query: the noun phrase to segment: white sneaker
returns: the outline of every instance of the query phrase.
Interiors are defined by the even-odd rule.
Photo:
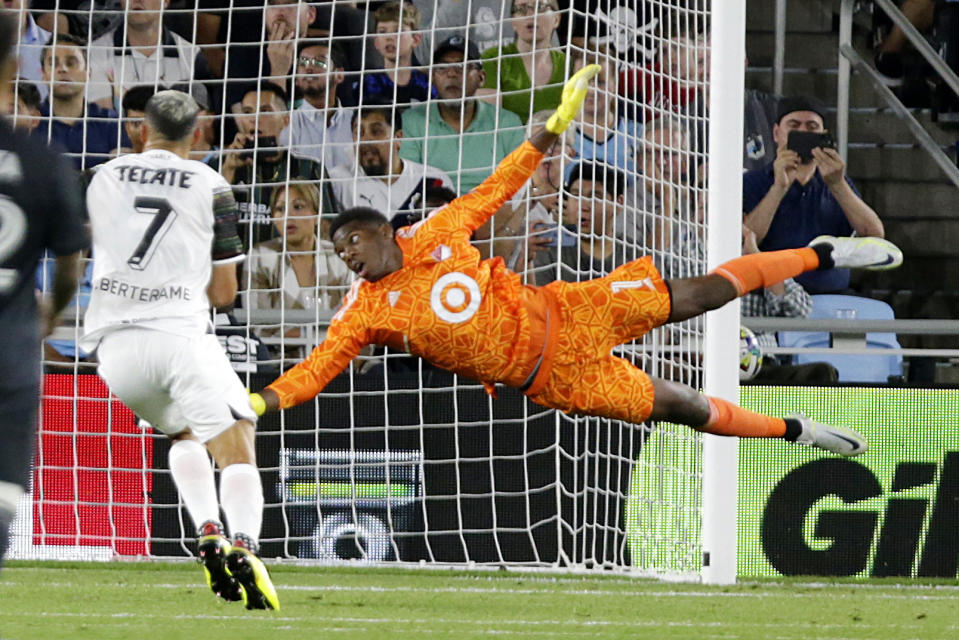
[[[793,414],[786,417],[798,420],[802,426],[802,432],[796,440],[797,443],[818,448],[847,457],[857,456],[867,451],[868,445],[864,437],[852,429],[817,422],[801,414]]]
[[[833,248],[831,256],[837,268],[858,268],[870,270],[886,270],[898,267],[903,263],[903,252],[892,243],[887,240],[876,237],[838,237],[823,235],[814,239],[808,246],[824,243],[830,244]]]

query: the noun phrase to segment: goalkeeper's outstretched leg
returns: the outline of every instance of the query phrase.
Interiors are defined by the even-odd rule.
[[[638,424],[650,419],[681,423],[703,432],[728,436],[781,438],[848,456],[859,455],[868,449],[864,438],[852,430],[821,424],[801,415],[779,418],[758,414],[717,398],[708,397],[681,383],[651,378],[625,360],[607,355],[612,347],[642,336],[656,325],[682,321],[717,308],[756,288],[765,287],[814,269],[839,267],[892,268],[901,264],[901,252],[889,242],[878,238],[843,238],[821,237],[805,248],[754,254],[730,260],[708,275],[664,283],[646,258],[625,264],[604,278],[573,284],[554,284],[551,289],[562,302],[564,322],[557,340],[556,354],[526,392],[535,402],[569,412],[618,419]]]
[[[753,290],[770,286],[809,271],[836,268],[855,268],[871,270],[884,270],[899,267],[902,262],[902,252],[892,243],[881,238],[869,237],[864,238],[821,236],[811,242],[808,247],[750,254],[728,261],[709,274],[701,277],[669,281],[671,297],[671,309],[667,322],[679,322],[715,309]]]
[[[753,254],[731,260],[706,276],[669,282],[671,307],[667,322],[678,322],[717,308],[755,289],[769,286],[811,270],[835,268],[892,269],[902,264],[902,253],[895,245],[881,238],[839,238],[822,235],[805,248]],[[848,428],[822,424],[799,414],[783,418],[772,417],[753,412],[721,399],[706,396],[683,384],[653,378],[654,397],[649,418],[685,424],[700,431],[717,435],[748,437],[776,437],[822,449],[845,456],[859,455],[867,450],[868,446],[862,435]]]
[[[531,398],[535,402],[572,413],[610,418],[638,424],[651,420],[682,424],[702,432],[716,435],[758,438],[777,438],[819,448],[844,456],[856,456],[868,449],[864,438],[853,430],[819,423],[801,415],[778,418],[757,413],[721,399],[705,395],[682,383],[651,377],[625,359],[609,355],[590,361],[558,362],[552,369],[549,382]]]
[[[800,444],[818,448],[844,456],[857,456],[869,449],[866,440],[857,432],[848,428],[820,423],[800,414],[796,414],[781,418],[757,413],[721,399],[705,395],[681,383],[659,379],[651,378],[654,389],[653,404],[649,419],[673,422],[689,426],[699,431],[716,435],[761,438],[780,438]]]

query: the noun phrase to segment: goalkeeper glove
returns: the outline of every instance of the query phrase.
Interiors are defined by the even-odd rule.
[[[602,67],[596,63],[585,66],[572,76],[565,85],[562,94],[562,99],[554,114],[547,120],[545,127],[550,133],[561,134],[566,130],[579,111],[586,96],[589,81],[598,74]]]
[[[252,410],[253,409],[257,416],[262,416],[266,411],[266,404],[264,398],[258,393],[251,392],[249,395],[249,399]]]

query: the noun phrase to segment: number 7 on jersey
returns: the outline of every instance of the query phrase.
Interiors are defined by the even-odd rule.
[[[177,214],[167,199],[163,198],[141,196],[134,199],[134,208],[138,213],[149,214],[154,216],[134,252],[127,261],[130,267],[137,270],[145,270],[158,246],[176,218]]]

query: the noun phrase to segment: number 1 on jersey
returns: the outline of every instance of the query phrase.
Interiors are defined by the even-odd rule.
[[[130,267],[137,270],[142,270],[146,268],[160,242],[171,226],[177,215],[167,199],[162,198],[139,196],[134,201],[134,208],[138,213],[149,214],[155,216],[147,228],[136,249],[127,262]]]

